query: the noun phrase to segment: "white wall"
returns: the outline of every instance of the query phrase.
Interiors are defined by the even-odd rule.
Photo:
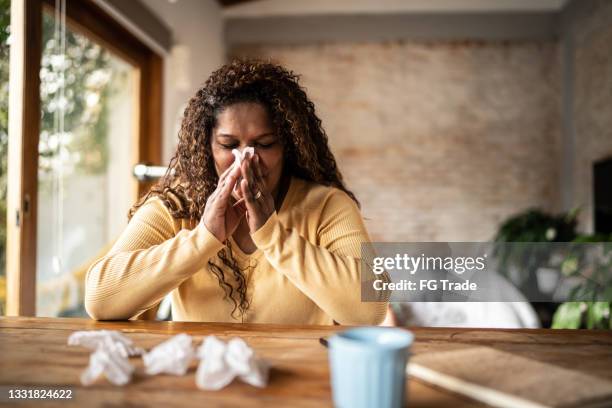
[[[164,70],[163,143],[163,163],[167,164],[175,149],[177,140],[177,132],[185,105],[212,72],[223,64],[225,57],[225,48],[223,40],[223,28],[222,11],[216,0],[178,0],[172,3],[167,0],[140,0],[148,7],[173,31],[173,47],[170,53],[164,60]]]
[[[349,14],[409,13],[489,12],[514,12],[537,11],[547,12],[558,11],[566,4],[568,0],[330,0],[310,0],[306,1],[290,0],[260,0],[253,2],[247,2],[230,7],[224,10],[224,16],[233,18],[310,15]]]

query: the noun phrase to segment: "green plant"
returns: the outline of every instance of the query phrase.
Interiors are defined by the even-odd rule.
[[[600,329],[612,329],[612,323],[611,314],[612,302],[608,301],[612,298],[612,235],[595,234],[578,236],[573,242],[577,248],[571,248],[561,265],[561,271],[566,277],[588,275],[589,279],[584,279],[569,292],[569,301],[562,304],[554,313],[552,328],[577,328]],[[602,243],[592,249],[600,251],[588,258],[584,250],[579,248],[579,244]],[[597,301],[602,299],[606,301]],[[583,301],[587,299],[591,301]]]
[[[577,237],[576,228],[578,209],[560,215],[551,215],[537,209],[529,209],[508,219],[501,225],[494,239],[498,243],[515,243],[515,245],[496,245],[494,254],[499,260],[499,269],[502,274],[510,278],[510,270],[515,266],[518,276],[512,279],[523,293],[531,293],[540,300],[546,297],[539,289],[536,273],[537,269],[548,264],[551,256],[550,246],[542,245],[530,245],[535,242],[571,242]]]
[[[599,234],[591,235],[579,235],[576,231],[577,219],[579,208],[564,214],[552,215],[536,209],[530,209],[506,220],[500,227],[494,239],[498,243],[513,243],[513,245],[501,245],[496,247],[495,254],[498,258],[500,272],[513,281],[523,293],[530,293],[531,297],[539,299],[548,299],[548,303],[537,302],[533,303],[540,317],[554,312],[551,328],[592,328],[611,329],[612,325],[610,317],[612,305],[608,300],[612,299],[612,236]],[[539,267],[552,267],[565,277],[582,276],[581,282],[571,289],[568,295],[568,301],[559,305],[539,290],[536,273]],[[554,266],[551,261],[555,252],[553,246],[543,245],[533,245],[534,242],[564,242],[569,244],[562,246],[564,259]],[[587,256],[587,250],[601,250],[599,254]],[[586,249],[588,243],[602,243]],[[513,266],[518,276],[510,276]]]
[[[538,209],[532,208],[509,218],[501,225],[494,239],[497,242],[569,242],[575,239],[577,235],[576,230],[577,216],[580,209],[575,209],[567,213],[556,215],[550,215]]]

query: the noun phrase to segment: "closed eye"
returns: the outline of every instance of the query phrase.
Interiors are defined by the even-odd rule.
[[[220,146],[225,149],[233,149],[238,147],[238,144],[224,144],[220,143]]]
[[[256,146],[257,146],[264,149],[269,148],[275,145],[276,143],[276,141],[269,143],[257,143]]]

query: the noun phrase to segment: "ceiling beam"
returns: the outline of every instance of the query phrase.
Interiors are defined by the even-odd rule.
[[[218,0],[219,5],[224,8],[229,7],[235,6],[241,4],[258,1],[256,0]]]

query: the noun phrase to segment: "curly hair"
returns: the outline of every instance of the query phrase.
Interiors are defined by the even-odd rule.
[[[267,111],[273,127],[281,142],[284,152],[284,174],[343,190],[359,205],[353,193],[346,188],[334,157],[328,145],[328,138],[312,103],[299,83],[299,76],[277,64],[254,59],[237,59],[213,72],[205,83],[190,100],[184,112],[176,152],[170,161],[166,174],[129,210],[128,219],[150,196],[158,196],[164,203],[174,218],[195,221],[202,217],[207,200],[217,186],[218,178],[215,168],[211,145],[211,139],[218,115],[230,105],[242,102],[260,103]],[[233,258],[230,242],[226,239],[225,246],[217,255],[221,262],[232,271],[236,287],[226,280],[223,266],[216,265],[211,259],[208,263],[209,270],[218,278],[220,287],[233,304],[232,318],[237,310],[243,315],[248,308],[247,289],[243,272]]]

